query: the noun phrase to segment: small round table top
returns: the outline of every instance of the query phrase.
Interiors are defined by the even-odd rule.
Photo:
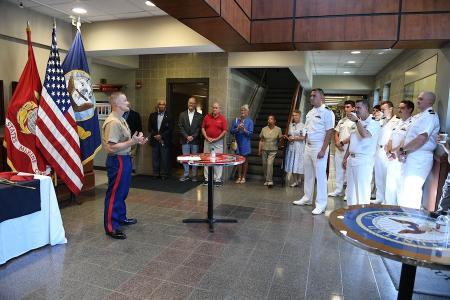
[[[245,157],[239,155],[233,154],[221,154],[217,153],[215,159],[212,159],[210,153],[202,153],[198,154],[194,154],[178,156],[177,159],[180,163],[187,163],[194,166],[217,166],[215,165],[224,166],[230,166],[237,165],[241,164],[245,162]]]
[[[347,209],[341,208],[330,213],[329,222],[335,233],[356,246],[379,255],[411,265],[450,270],[450,236],[436,230],[436,220],[425,211],[389,205],[354,205]]]

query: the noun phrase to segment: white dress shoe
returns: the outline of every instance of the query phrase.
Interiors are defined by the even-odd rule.
[[[370,200],[370,203],[373,204],[381,204],[384,202],[381,200]]]
[[[325,210],[323,210],[319,208],[315,208],[312,212],[313,215],[319,215],[325,212],[323,211]]]
[[[302,199],[291,202],[295,205],[312,205],[312,202],[302,198]]]
[[[295,182],[291,184],[290,187],[297,187],[298,186],[298,182]]]

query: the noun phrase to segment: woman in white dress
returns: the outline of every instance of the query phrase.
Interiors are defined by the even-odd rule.
[[[289,142],[288,147],[286,153],[285,166],[284,171],[291,174],[292,182],[291,187],[297,187],[301,182],[301,177],[304,173],[303,154],[304,156],[304,142],[306,133],[305,125],[300,122],[301,111],[295,110],[292,116],[292,122],[289,126],[288,136],[286,137]]]

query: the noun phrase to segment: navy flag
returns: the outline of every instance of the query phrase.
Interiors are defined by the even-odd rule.
[[[95,107],[95,97],[93,93],[88,64],[81,36],[80,30],[77,30],[76,36],[70,49],[62,65],[67,86],[67,89],[71,97],[71,102],[75,115],[75,119],[77,123],[77,130],[80,140],[81,159],[83,165],[92,160],[97,152],[101,149],[101,140],[98,117]]]

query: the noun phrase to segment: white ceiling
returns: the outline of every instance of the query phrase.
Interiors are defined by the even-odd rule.
[[[378,50],[360,50],[361,54],[350,54],[352,50],[330,51],[310,51],[312,61],[313,75],[375,75],[404,50],[398,49],[380,49]],[[355,63],[351,64],[347,61],[354,61]],[[343,72],[350,72],[348,74]]]
[[[71,11],[75,7],[80,7],[87,10],[86,14],[81,15],[82,22],[91,22],[111,20],[137,18],[146,17],[168,15],[156,6],[148,6],[145,4],[145,0],[35,0],[7,0],[10,2],[17,4],[23,3],[23,6],[47,15],[71,22],[70,21],[69,15],[76,15]]]

